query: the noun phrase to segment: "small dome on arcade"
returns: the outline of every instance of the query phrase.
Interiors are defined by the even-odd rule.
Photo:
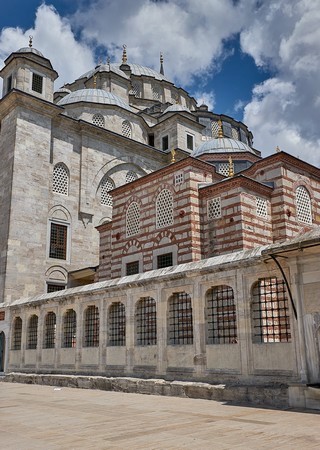
[[[196,157],[206,154],[229,153],[248,152],[253,154],[257,154],[253,149],[246,144],[240,141],[229,138],[223,137],[220,137],[207,141],[203,143],[192,152],[191,156]]]
[[[109,92],[107,92],[101,89],[81,89],[70,93],[60,100],[57,104],[60,106],[82,102],[95,103],[109,105],[115,105],[119,107],[127,110],[132,111],[131,107],[121,98],[118,96]]]
[[[191,113],[190,109],[188,107],[180,105],[181,104],[173,104],[175,105],[171,105],[164,110],[163,114],[170,112],[182,112],[182,111]]]

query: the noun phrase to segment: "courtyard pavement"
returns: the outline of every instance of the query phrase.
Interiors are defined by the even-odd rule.
[[[195,449],[199,450],[210,449],[260,449],[320,449],[320,414],[315,411],[274,410],[242,406],[228,405],[213,401],[183,398],[151,396],[147,395],[53,387],[38,385],[29,385],[0,382],[0,449],[6,450],[97,449],[133,450],[138,449]]]

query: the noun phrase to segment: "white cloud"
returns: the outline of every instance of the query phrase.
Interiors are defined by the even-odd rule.
[[[93,52],[88,45],[77,41],[74,36],[68,19],[61,18],[53,7],[43,4],[37,9],[34,27],[25,31],[20,28],[5,28],[1,31],[0,38],[0,64],[3,65],[3,61],[11,53],[22,47],[28,47],[29,35],[33,35],[33,46],[43,53],[50,61],[59,74],[59,78],[56,82],[56,88],[62,85],[66,82],[72,81],[86,71],[94,66],[94,61]]]
[[[209,110],[214,110],[215,104],[215,97],[214,92],[210,91],[210,92],[201,91],[197,91],[191,95],[193,95],[193,96],[196,100],[199,106],[200,105],[204,104],[207,105]]]

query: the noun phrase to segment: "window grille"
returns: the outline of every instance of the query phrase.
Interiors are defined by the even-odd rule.
[[[160,228],[172,225],[173,223],[173,196],[171,192],[167,189],[163,189],[159,194],[156,201],[156,228]]]
[[[139,261],[132,261],[134,262],[127,263],[126,266],[126,274],[127,276],[137,274],[139,273]]]
[[[256,210],[257,216],[267,219],[267,200],[259,197],[256,197]]]
[[[253,337],[253,342],[259,343],[280,342],[290,342],[291,338],[289,314],[288,301],[284,281],[275,278],[269,278],[261,279],[254,285],[252,293],[253,298],[252,305]]]
[[[11,345],[12,350],[21,350],[22,334],[22,320],[20,317],[16,317],[14,320],[13,326],[12,337],[12,347]]]
[[[159,88],[156,86],[152,86],[152,90],[153,100],[160,100],[161,98],[161,96]]]
[[[63,323],[63,347],[66,348],[75,348],[76,346],[76,312],[72,309],[68,309],[70,310],[67,310],[64,316]]]
[[[219,163],[218,168],[218,173],[222,174],[223,175],[228,177],[229,175],[229,163]]]
[[[115,188],[113,181],[110,178],[105,176],[102,180],[100,184],[100,203],[103,205],[108,206],[112,206],[113,202],[111,194],[108,192]]]
[[[239,140],[239,133],[237,129],[233,127],[232,128],[232,138],[236,140]]]
[[[129,121],[126,120],[122,122],[122,135],[128,138],[131,138],[132,130],[131,131],[131,126],[129,122]]]
[[[126,346],[126,321],[125,308],[124,304],[120,303],[121,302],[116,302],[111,305],[109,309],[108,322],[108,346]]]
[[[140,299],[137,304],[136,309],[136,341],[137,345],[157,345],[157,334],[156,311],[156,303],[154,299],[150,297],[146,297]]]
[[[175,293],[169,301],[168,322],[168,345],[178,345],[193,344],[193,331],[192,312],[192,308],[191,299],[189,295],[185,293]]]
[[[51,349],[55,347],[56,329],[56,314],[53,312],[48,312],[45,318],[44,337],[44,348],[47,349]]]
[[[36,315],[32,315],[29,320],[28,324],[27,335],[27,349],[35,349],[37,348],[37,344],[38,324],[38,316]]]
[[[208,219],[214,219],[221,218],[222,213],[221,210],[221,198],[219,197],[215,197],[217,198],[209,199],[207,203]]]
[[[92,123],[95,125],[103,128],[105,125],[105,121],[103,115],[99,114],[95,114],[92,119]]]
[[[138,234],[140,231],[140,210],[139,206],[136,202],[132,202],[129,206],[127,210],[126,217],[126,236],[129,237]]]
[[[132,171],[128,171],[126,175],[126,183],[132,182],[133,181],[137,179],[138,178],[136,173]]]
[[[62,290],[66,289],[65,288],[65,285],[55,284],[51,283],[47,283],[47,293],[56,292]]]
[[[135,81],[133,82],[132,83],[132,90],[131,90],[134,95],[139,98],[141,98],[142,87],[141,83],[140,83],[136,81]]]
[[[297,216],[297,220],[298,220],[304,223],[311,224],[312,224],[312,218],[311,199],[308,190],[303,186],[298,186],[296,190],[296,202]]]
[[[69,180],[69,173],[67,168],[63,163],[59,163],[54,166],[53,173],[53,179],[52,192],[68,196]]]
[[[176,173],[174,177],[175,185],[176,186],[182,184],[184,181],[184,174],[182,173],[177,173],[177,175]]]
[[[212,137],[217,138],[218,138],[219,130],[219,126],[217,121],[212,121],[211,126],[212,133]]]
[[[159,269],[172,266],[173,264],[173,257],[172,253],[165,253],[167,254],[158,255],[157,258],[157,268]]]
[[[99,308],[93,305],[87,307],[85,311],[84,318],[84,347],[99,347]]]
[[[36,92],[41,94],[43,89],[43,77],[37,74],[33,73],[32,78],[32,90]]]
[[[50,250],[49,257],[59,259],[65,260],[67,255],[67,232],[68,226],[54,223],[51,223],[50,240]]]
[[[194,136],[189,134],[187,134],[187,147],[189,150],[193,150],[194,146]]]
[[[231,287],[224,285],[220,285],[212,288],[207,294],[207,344],[232,344],[237,343],[236,304],[235,306],[233,289]]]

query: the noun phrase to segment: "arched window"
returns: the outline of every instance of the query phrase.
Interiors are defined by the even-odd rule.
[[[105,125],[105,121],[103,115],[99,114],[94,114],[92,118],[92,123],[97,126],[102,127],[106,126]]]
[[[69,182],[69,172],[67,167],[63,163],[59,163],[54,166],[53,172],[52,189],[53,192],[64,195],[68,196]]]
[[[22,320],[20,317],[16,317],[14,320],[13,324],[12,335],[12,344],[11,346],[12,350],[21,350],[22,332]]]
[[[157,334],[156,311],[156,303],[154,299],[150,297],[141,298],[137,303],[136,308],[136,341],[137,345],[157,345]]]
[[[184,345],[193,343],[193,330],[192,307],[191,299],[189,295],[183,292],[181,293],[176,293],[169,299],[168,318],[168,345]]]
[[[207,330],[207,344],[232,344],[237,343],[236,306],[234,300],[234,293],[231,287],[224,285],[220,285],[209,290],[206,295],[206,308]]]
[[[108,192],[115,188],[114,181],[107,176],[104,176],[100,184],[100,203],[103,205],[108,206],[112,206],[113,203],[111,194]]]
[[[93,305],[87,307],[85,311],[84,318],[84,347],[99,347],[99,308]]]
[[[252,288],[252,302],[251,306],[253,333],[253,343],[259,343],[290,342],[291,338],[289,312],[288,301],[284,281],[275,277],[259,279]]]
[[[304,223],[311,224],[312,224],[312,215],[311,200],[310,195],[307,189],[303,186],[298,186],[296,190],[296,202],[297,220]]]
[[[111,305],[109,309],[108,320],[108,346],[126,346],[126,323],[125,306],[120,302],[116,302]]]
[[[171,192],[167,189],[163,189],[159,194],[156,200],[156,228],[160,228],[172,225],[173,223],[173,196]]]
[[[55,347],[56,329],[56,314],[53,312],[48,312],[45,317],[44,330],[44,348],[47,349],[51,349]]]
[[[27,349],[35,349],[37,348],[38,328],[38,316],[36,315],[32,315],[29,320],[28,322],[27,335]]]
[[[140,209],[138,203],[134,202],[132,202],[129,206],[126,213],[126,236],[129,237],[138,234],[140,231]]]
[[[66,312],[63,319],[63,337],[62,344],[64,348],[75,348],[76,346],[76,312],[72,309],[70,309],[66,311]]]
[[[131,138],[132,132],[131,126],[129,121],[127,120],[126,120],[122,122],[122,135],[126,137]]]
[[[137,179],[138,178],[136,173],[132,171],[128,171],[126,175],[126,183],[132,182],[133,181]]]

